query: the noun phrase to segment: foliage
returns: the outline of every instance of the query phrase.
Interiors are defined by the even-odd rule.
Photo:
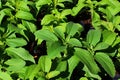
[[[120,33],[120,8],[119,10],[120,5],[119,1],[115,0],[58,0],[0,0],[0,79],[7,80],[52,80],[78,80],[99,79],[97,80],[108,78],[112,79],[116,76],[116,72],[120,73],[119,67],[120,65],[120,36],[119,31]],[[91,24],[94,29],[90,29],[87,33],[86,36],[82,37],[83,33],[86,29],[85,23],[82,23],[82,19],[76,23],[74,19],[79,20],[79,15],[85,17],[80,13],[86,13],[90,14]],[[77,70],[80,74],[75,74]],[[68,18],[71,17],[72,19]]]

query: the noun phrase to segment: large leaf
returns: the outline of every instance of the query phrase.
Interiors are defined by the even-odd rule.
[[[66,32],[68,35],[69,36],[74,36],[79,30],[79,32],[83,30],[82,26],[81,25],[77,23],[69,22],[66,27]]]
[[[116,73],[115,68],[115,67],[112,61],[108,55],[104,53],[100,52],[98,52],[98,54],[97,52],[95,56],[94,56],[97,62],[102,65],[102,66],[107,73],[112,77],[116,76],[115,75],[115,71]]]
[[[7,70],[12,71],[20,71],[25,65],[26,64],[25,61],[24,61],[21,59],[16,59],[18,58],[14,59],[15,58],[11,59],[10,59],[5,62],[5,64],[9,65],[9,68],[8,66]]]
[[[115,40],[116,36],[116,33],[106,30],[104,31],[103,32],[103,42],[108,43],[106,44],[112,45]]]
[[[50,14],[46,15],[45,15],[41,22],[41,25],[47,25],[56,19],[54,15]]]
[[[53,33],[48,30],[39,30],[35,32],[35,36],[40,39],[42,39],[48,41],[54,41],[52,42],[57,41],[58,41],[58,39]]]
[[[72,56],[68,61],[69,71],[70,75],[69,73],[69,80],[71,76],[73,71],[78,64],[79,62],[79,58],[78,57],[74,55],[75,56]]]
[[[95,61],[94,60],[93,56],[91,55],[93,54],[91,54],[86,50],[79,48],[75,48],[75,54],[80,60],[83,64],[85,64],[90,71],[90,72],[94,74],[98,73],[99,69]]]
[[[51,43],[47,43],[47,53],[50,58],[54,59],[56,57],[61,57],[61,54],[60,53],[64,51],[66,48],[67,47],[63,46],[60,42],[55,42]]]
[[[15,16],[18,18],[28,20],[35,20],[35,19],[31,13],[29,12],[24,11],[21,10],[17,11],[17,12]]]
[[[103,42],[102,42],[98,44],[97,44],[95,48],[93,49],[96,50],[101,50],[106,49],[110,46],[109,45]]]
[[[0,70],[0,79],[5,80],[13,80],[9,74],[5,72],[1,72]]]
[[[75,46],[82,47],[82,43],[77,39],[75,38],[71,38],[68,42],[71,46]]]
[[[11,56],[13,58],[21,58],[21,59],[30,61],[34,63],[35,63],[33,56],[26,50],[23,48],[18,48],[8,47],[10,48],[6,48],[6,50],[9,56]]]
[[[26,40],[25,40],[22,38],[16,38],[12,39],[6,39],[6,44],[11,47],[16,47],[25,46],[27,44]]]
[[[39,64],[43,72],[49,72],[51,68],[52,63],[51,59],[47,56],[41,56],[38,62],[38,66]]]
[[[90,30],[87,35],[87,41],[91,46],[95,46],[100,40],[101,36],[101,31],[99,30]]]

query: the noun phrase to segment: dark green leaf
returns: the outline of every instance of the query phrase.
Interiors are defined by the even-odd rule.
[[[5,80],[13,80],[9,74],[5,72],[1,72],[0,70],[0,79]]]
[[[34,63],[35,63],[33,56],[26,50],[23,48],[18,48],[8,47],[10,48],[6,48],[6,50],[9,56],[11,56],[13,58],[21,58],[21,59],[30,61]]]
[[[101,36],[101,31],[99,30],[90,30],[87,35],[87,41],[91,46],[95,46],[100,40]]]
[[[93,56],[91,55],[93,54],[91,54],[86,50],[79,48],[75,48],[75,54],[80,60],[83,64],[85,64],[90,71],[90,72],[94,74],[98,73],[99,69],[95,61],[94,60]]]
[[[1,10],[0,13],[0,26],[1,24],[1,23],[5,15],[4,11]]]
[[[112,61],[108,55],[104,53],[100,52],[98,52],[98,54],[97,52],[95,56],[94,56],[97,62],[102,65],[102,66],[107,73],[112,77],[116,76],[115,75],[115,71],[116,73],[115,68],[115,67]]]
[[[103,42],[99,43],[98,43],[94,49],[95,50],[101,50],[106,49],[110,46],[109,45]]]
[[[23,11],[21,10],[17,12],[15,16],[18,18],[28,20],[35,20],[35,19],[31,13],[29,12]]]
[[[53,41],[58,41],[58,39],[53,33],[48,30],[39,30],[35,32],[35,36],[40,39],[42,39],[48,41],[55,42]]]
[[[43,72],[49,72],[51,67],[52,63],[51,59],[47,56],[41,56],[38,62],[38,66],[39,64]]]
[[[6,44],[11,47],[16,47],[25,46],[27,44],[26,40],[25,40],[22,38],[16,38],[12,39],[6,39]]]

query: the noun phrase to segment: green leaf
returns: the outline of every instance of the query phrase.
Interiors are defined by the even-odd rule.
[[[5,15],[4,11],[2,9],[0,12],[0,26],[1,24],[1,23]]]
[[[25,61],[24,61],[21,59],[15,58],[17,59],[13,58],[8,60],[4,63],[10,66],[6,69],[10,71],[15,71],[16,72],[21,70],[25,65],[26,64]]]
[[[68,15],[72,14],[72,10],[70,9],[66,9],[62,11],[61,14],[62,19],[63,18],[67,16]]]
[[[39,39],[41,39],[52,42],[57,41],[58,41],[58,39],[53,33],[48,30],[39,30],[35,32],[35,36]]]
[[[99,43],[98,43],[94,49],[95,50],[101,50],[106,49],[110,46],[109,45],[103,42]]]
[[[47,53],[50,58],[54,59],[56,57],[61,57],[61,54],[60,53],[64,51],[66,48],[67,47],[63,46],[60,42],[55,42],[51,43],[47,43]]]
[[[60,72],[58,71],[52,71],[50,72],[46,75],[47,80],[48,79],[52,78],[60,74]]]
[[[101,31],[99,30],[90,30],[87,35],[87,41],[91,46],[95,46],[100,40],[101,36]]]
[[[67,32],[68,36],[72,36],[71,37],[75,35],[77,32],[81,32],[83,29],[81,25],[77,23],[69,22],[66,27],[66,34]]]
[[[79,48],[75,48],[75,54],[80,60],[83,64],[85,64],[90,71],[90,72],[94,74],[98,73],[99,69],[95,61],[94,60],[93,56],[86,50]]]
[[[115,40],[116,36],[116,33],[115,33],[111,31],[106,30],[104,31],[103,31],[102,35],[103,33],[103,42],[108,43],[106,44],[112,45]]]
[[[78,64],[79,62],[79,58],[75,55],[74,55],[68,60],[69,72],[70,73],[68,78],[70,79],[68,80],[70,80],[71,74],[72,76],[73,71]]]
[[[63,72],[61,71],[66,71],[67,67],[67,61],[63,61],[59,62],[59,64],[57,66],[56,71],[58,71]]]
[[[41,56],[38,62],[38,66],[39,64],[43,72],[49,72],[51,68],[52,63],[51,59],[47,56]]]
[[[9,74],[5,72],[1,72],[0,70],[0,79],[5,80],[13,80]]]
[[[36,6],[40,6],[51,3],[53,2],[50,0],[39,0],[36,2]]]
[[[118,36],[115,40],[112,46],[113,47],[117,45],[118,44],[120,44],[120,36]]]
[[[82,47],[82,45],[80,41],[78,39],[74,38],[70,38],[69,43],[68,41],[69,45],[75,46]]]
[[[73,2],[73,0],[58,0],[58,2]]]
[[[16,4],[16,8],[24,11],[30,11],[29,7],[28,6],[26,1],[17,1]]]
[[[30,61],[34,63],[35,63],[35,61],[33,57],[28,51],[23,48],[18,48],[8,47],[10,48],[6,48],[7,53],[10,57],[15,58],[21,58],[21,59]]]
[[[17,11],[17,12],[15,16],[18,18],[26,20],[35,20],[35,19],[31,13],[29,12],[24,11],[21,10]]]
[[[47,25],[53,21],[57,20],[56,19],[55,16],[51,14],[48,14],[44,16],[41,22],[41,25]]]
[[[75,16],[80,12],[80,10],[84,7],[85,7],[84,1],[86,0],[78,0],[78,2],[76,6],[72,8],[72,12],[74,12],[70,15]]]
[[[25,40],[22,38],[16,38],[12,39],[6,39],[6,44],[11,47],[16,47],[25,46],[27,44],[26,40]]]
[[[112,77],[116,76],[115,75],[115,71],[116,73],[115,68],[115,67],[112,61],[108,55],[104,53],[100,52],[98,52],[98,54],[97,52],[95,56],[94,56],[97,62],[102,65],[102,66],[107,73]]]
[[[36,31],[36,27],[34,23],[23,20],[22,19],[22,23],[29,31],[34,32]]]

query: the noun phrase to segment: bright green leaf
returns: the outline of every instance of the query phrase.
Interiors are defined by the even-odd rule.
[[[24,11],[21,10],[17,11],[17,12],[15,16],[18,18],[26,20],[35,20],[35,19],[31,13],[29,12]]]
[[[53,21],[54,21],[56,20],[55,16],[51,15],[53,14],[47,14],[49,15],[45,15],[43,18],[41,22],[41,25],[47,25]]]
[[[109,45],[103,42],[99,43],[98,43],[94,49],[95,50],[101,50],[106,49],[110,46]]]
[[[115,71],[116,73],[115,68],[115,67],[112,61],[108,55],[104,53],[100,52],[98,52],[98,54],[97,52],[95,56],[94,56],[97,62],[102,65],[102,66],[107,73],[112,77],[116,76],[115,75]]]
[[[58,39],[53,33],[48,30],[39,30],[35,32],[35,36],[40,39],[42,39],[48,41],[55,42],[53,41],[58,41]]]
[[[50,3],[52,3],[52,0],[39,0],[36,2],[36,6],[40,6]]]
[[[73,2],[73,0],[58,0],[58,2]]]
[[[54,59],[56,57],[61,57],[61,54],[60,53],[64,51],[66,48],[67,47],[63,46],[60,42],[56,42],[52,43],[47,43],[47,53],[50,58]]]
[[[52,63],[51,59],[47,56],[41,56],[38,62],[38,66],[39,64],[43,72],[49,72],[51,67]]]
[[[68,43],[73,46],[83,47],[82,46],[82,45],[80,41],[78,39],[74,38],[70,38],[70,39]]]
[[[52,78],[60,74],[60,72],[58,71],[52,71],[50,72],[46,75],[47,80],[48,79]]]
[[[35,63],[35,61],[33,57],[28,51],[23,48],[18,48],[8,47],[10,48],[6,48],[7,53],[10,57],[15,58],[21,58],[21,59],[30,61],[34,63]]]
[[[12,39],[6,39],[6,44],[11,47],[16,47],[25,46],[27,44],[26,40],[25,40],[22,38],[16,38]]]
[[[0,70],[0,79],[5,80],[13,80],[9,74],[5,72],[1,72]]]
[[[74,36],[77,32],[81,32],[83,29],[81,25],[77,23],[69,22],[66,27],[66,33],[70,36]]]
[[[91,54],[86,50],[79,48],[75,48],[75,54],[80,60],[83,64],[85,64],[90,71],[90,72],[94,74],[98,73],[99,69],[95,61],[94,60],[93,56],[91,55],[93,54]]]
[[[67,67],[67,62],[66,61],[62,61],[58,63],[60,64],[57,65],[56,71],[58,71],[63,72],[61,71],[66,71]]]
[[[101,36],[101,31],[99,30],[90,30],[87,35],[87,41],[91,46],[95,46],[100,40]]]
[[[115,40],[116,37],[116,33],[106,30],[104,31],[103,31],[102,35],[103,33],[103,42],[108,43],[106,44],[112,45]]]
[[[16,72],[22,69],[25,65],[26,64],[25,61],[21,60],[23,59],[19,59],[15,58],[17,59],[14,58],[12,59],[10,59],[5,62],[5,64],[9,65],[9,68],[8,66],[7,70],[12,71],[16,71]]]
[[[4,11],[1,10],[0,13],[0,26],[1,24],[1,23],[5,15]]]

